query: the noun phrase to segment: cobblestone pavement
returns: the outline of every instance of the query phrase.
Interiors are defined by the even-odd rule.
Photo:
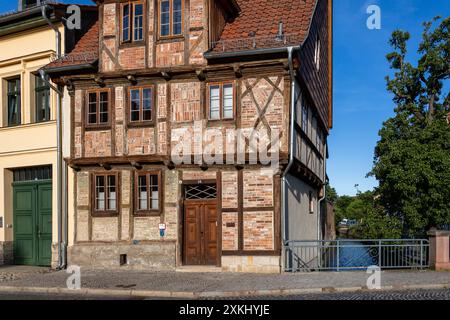
[[[312,300],[368,300],[372,301],[379,300],[450,300],[450,289],[443,289],[439,290],[413,290],[391,291],[362,292],[342,293],[326,293],[310,294],[286,296],[258,297],[251,297],[239,298],[239,300],[289,300],[293,301]]]
[[[82,288],[124,290],[143,290],[166,291],[195,292],[223,291],[264,290],[324,288],[342,288],[355,287],[360,288],[366,286],[368,275],[364,272],[326,272],[290,274],[276,274],[272,275],[225,273],[190,273],[168,272],[140,272],[128,270],[116,271],[87,270],[81,269],[81,280]],[[440,285],[445,284],[450,286],[450,272],[414,271],[387,271],[381,273],[381,285],[397,287],[414,285],[418,286],[427,285]],[[66,288],[66,281],[69,275],[64,271],[24,274],[19,279],[0,282],[0,286],[17,287],[31,287]],[[11,269],[6,273],[13,273]]]
[[[207,299],[210,300],[217,300],[222,301],[239,300],[243,301],[248,300],[262,300],[266,301],[281,300],[299,301],[312,300],[362,300],[366,301],[385,300],[445,300],[450,301],[450,289],[443,289],[441,290],[413,290],[391,291],[364,292],[342,293],[332,293],[310,294],[288,296],[256,297],[235,298],[225,299]],[[136,297],[93,296],[66,294],[52,294],[30,293],[0,293],[0,301],[3,300],[143,300],[145,299]],[[167,300],[166,298],[153,297],[145,300]]]
[[[51,272],[49,268],[36,267],[28,266],[0,266],[0,283],[3,282],[18,280],[22,278],[27,278],[34,275],[40,275]]]
[[[10,281],[19,279],[19,276],[16,274],[10,273],[0,272],[0,282],[6,281]]]

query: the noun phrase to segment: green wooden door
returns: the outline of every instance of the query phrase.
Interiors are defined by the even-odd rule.
[[[14,260],[15,264],[31,265],[46,266],[50,266],[51,262],[52,224],[52,189],[51,182],[22,182],[13,184],[14,218],[13,226],[14,230]]]

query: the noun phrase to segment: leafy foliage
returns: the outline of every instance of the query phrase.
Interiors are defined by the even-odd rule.
[[[382,207],[371,207],[366,211],[364,219],[362,219],[361,223],[357,225],[353,233],[356,237],[368,239],[397,239],[401,238],[402,234],[402,227],[401,223],[397,218],[389,216],[384,212]]]
[[[410,37],[409,32],[395,31],[390,41],[394,51],[386,56],[394,73],[393,78],[387,77],[387,89],[394,95],[393,100],[396,104],[395,116],[386,121],[379,133],[380,138],[375,149],[374,165],[370,175],[376,176],[380,186],[376,192],[380,197],[380,203],[386,210],[389,215],[386,220],[394,218],[402,222],[403,235],[408,236],[423,235],[429,228],[450,222],[450,126],[447,121],[449,113],[450,94],[445,92],[448,87],[448,80],[450,76],[450,36],[449,32],[450,18],[442,19],[438,17],[424,24],[424,30],[418,50],[419,58],[416,66],[407,61],[407,43]],[[368,221],[378,224],[383,214],[370,217]],[[434,24],[440,21],[439,25],[433,29]],[[374,230],[370,225],[367,230]]]
[[[397,238],[401,236],[402,229],[400,221],[395,217],[390,217],[381,205],[377,196],[374,191],[368,191],[363,193],[359,193],[355,196],[339,196],[334,204],[335,218],[337,228],[339,223],[344,218],[359,221],[356,227],[349,230],[348,236],[352,238],[368,239],[387,238]]]
[[[334,203],[337,201],[338,197],[338,195],[335,189],[336,188],[331,187],[329,183],[327,182],[325,186],[326,190],[326,200],[332,203]]]

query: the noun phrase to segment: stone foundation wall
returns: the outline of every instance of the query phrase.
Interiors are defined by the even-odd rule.
[[[5,242],[0,242],[0,265],[5,265],[12,264],[13,262],[13,242],[7,241]]]
[[[75,265],[86,268],[99,269],[114,269],[137,270],[147,270],[151,269],[160,270],[174,270],[176,265],[176,242],[172,241],[168,242],[161,241],[159,242],[140,244],[121,244],[117,243],[111,244],[78,244],[68,248],[68,261],[69,265]],[[120,264],[120,255],[126,255],[127,262],[124,266]]]

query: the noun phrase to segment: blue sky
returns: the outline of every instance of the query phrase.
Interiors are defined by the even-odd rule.
[[[435,15],[448,16],[450,12],[450,1],[434,0],[368,0],[334,0],[334,127],[329,138],[330,156],[328,163],[328,174],[330,178],[330,182],[337,190],[339,194],[348,194],[352,195],[356,193],[355,184],[359,184],[359,190],[364,191],[371,189],[378,184],[374,178],[365,179],[366,174],[371,170],[373,159],[373,153],[378,137],[378,133],[384,120],[393,115],[394,105],[386,89],[385,76],[391,73],[385,58],[386,54],[391,51],[388,41],[392,32],[396,29],[408,30],[411,34],[410,50],[415,52],[422,33],[422,21],[431,20]],[[366,26],[366,21],[369,16],[366,12],[367,7],[372,4],[377,4],[381,10],[381,30],[369,30]]]
[[[371,168],[373,160],[373,152],[378,136],[378,132],[384,120],[392,115],[394,106],[386,89],[384,77],[391,72],[384,56],[390,51],[388,40],[393,30],[398,29],[409,30],[413,36],[410,45],[411,50],[415,50],[420,39],[422,28],[421,23],[437,15],[446,16],[450,13],[450,0],[334,0],[334,127],[329,138],[330,156],[328,163],[328,173],[331,183],[337,190],[339,194],[356,194],[355,184],[359,185],[358,189],[365,192],[378,184],[373,178],[364,178]],[[367,6],[377,4],[381,10],[381,30],[368,30],[365,22],[369,16],[366,12]],[[0,4],[0,13],[16,9],[17,1],[6,1],[2,0]],[[62,1],[83,4],[93,4],[88,0]]]
[[[0,13],[10,11],[15,10],[17,9],[18,1],[19,0],[0,0]],[[69,3],[84,4],[88,4],[92,5],[93,3],[93,1],[87,0],[74,0],[70,1],[64,0],[60,0],[57,2],[64,3]]]

